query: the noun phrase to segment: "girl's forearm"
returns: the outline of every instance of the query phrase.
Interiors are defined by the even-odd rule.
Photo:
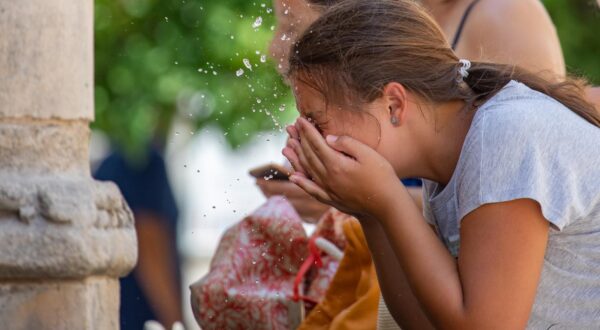
[[[376,268],[378,280],[381,290],[383,296],[387,306],[395,320],[402,329],[433,329],[432,325],[423,311],[418,301],[413,294],[402,269],[381,226],[375,220],[371,220],[360,221]]]
[[[378,220],[397,261],[414,295],[434,325],[441,328],[452,328],[464,325],[465,317],[461,284],[456,262],[426,222],[419,210],[403,187],[399,186],[394,200],[385,204],[389,205],[382,208],[379,214],[374,215]],[[402,306],[389,306],[394,309]]]

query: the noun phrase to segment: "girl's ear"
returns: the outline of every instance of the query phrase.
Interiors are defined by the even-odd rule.
[[[408,106],[407,92],[403,85],[399,83],[395,82],[391,82],[385,86],[383,91],[383,95],[388,107],[390,122],[395,126],[400,126],[405,122],[407,114],[407,104]]]

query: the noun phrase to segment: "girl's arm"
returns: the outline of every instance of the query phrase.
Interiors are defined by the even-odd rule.
[[[434,329],[414,295],[395,254],[383,229],[376,221],[364,219],[360,221],[364,233],[376,268],[378,281],[381,289],[382,294],[390,312],[394,319],[402,329]]]
[[[460,254],[457,263],[428,226],[403,185],[397,179],[391,165],[374,150],[349,137],[328,137],[329,146],[310,123],[301,118],[297,121],[302,140],[290,140],[284,153],[295,167],[301,166],[305,172],[292,175],[290,179],[316,198],[358,217],[377,219],[388,237],[392,249],[415,296],[434,325],[439,328],[481,329],[496,328],[524,328],[529,318],[542,268],[549,226],[536,202],[528,199],[483,205],[469,214],[462,220]],[[394,315],[402,306],[388,305]]]
[[[405,199],[404,203],[393,204],[378,217],[389,238],[393,249],[417,298],[421,303],[432,321],[438,328],[481,329],[497,328],[508,329],[525,327],[529,318],[542,268],[548,233],[548,223],[542,216],[537,203],[527,199],[484,205],[466,216],[462,221],[460,253],[457,263],[425,223],[415,207]]]

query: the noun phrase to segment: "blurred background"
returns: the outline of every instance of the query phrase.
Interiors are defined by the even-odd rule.
[[[283,162],[280,152],[285,139],[282,129],[297,116],[292,97],[267,56],[267,47],[275,26],[271,1],[223,0],[95,0],[95,92],[96,120],[93,124],[91,162],[97,178],[114,180],[118,183],[136,215],[138,234],[145,238],[139,249],[152,260],[139,265],[147,275],[131,275],[122,293],[131,298],[123,303],[121,316],[132,325],[136,316],[146,315],[144,309],[166,309],[162,315],[154,315],[158,319],[168,320],[182,313],[188,330],[197,328],[189,307],[188,285],[203,275],[223,231],[262,203],[264,199],[247,172],[250,168],[269,162]],[[587,77],[593,84],[600,85],[600,37],[600,13],[594,0],[545,0],[544,3],[557,27],[569,71]],[[143,297],[150,287],[160,291],[155,297]],[[175,279],[177,286],[160,288],[160,283]],[[171,262],[156,261],[161,254]],[[140,306],[142,300],[149,300],[147,306]],[[179,291],[169,298],[168,291]]]

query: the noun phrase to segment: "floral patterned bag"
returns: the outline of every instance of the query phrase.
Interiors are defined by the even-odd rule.
[[[282,197],[274,196],[252,214],[226,231],[211,262],[209,273],[191,286],[193,311],[197,321],[203,330],[220,329],[294,329],[302,322],[305,307],[311,307],[322,299],[329,283],[335,274],[340,257],[335,255],[331,256],[309,247],[309,239],[302,225],[302,221],[291,205]],[[342,229],[336,223],[330,212],[321,219],[313,236],[313,243],[324,239],[337,248],[343,249],[345,243]],[[298,274],[304,264],[304,272]]]

